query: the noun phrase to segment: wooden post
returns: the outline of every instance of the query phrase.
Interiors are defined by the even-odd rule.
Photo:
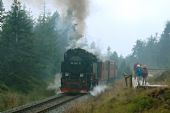
[[[130,80],[130,86],[132,89],[132,74],[128,76],[130,76],[130,79],[129,77]]]
[[[124,75],[126,87],[128,87],[128,76],[125,72]]]
[[[128,87],[132,88],[132,75],[133,74],[129,75],[125,73],[124,74],[124,75],[126,87]]]

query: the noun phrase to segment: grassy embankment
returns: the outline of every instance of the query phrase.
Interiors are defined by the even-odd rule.
[[[114,87],[99,95],[95,97],[91,97],[91,98],[82,103],[78,103],[73,105],[64,112],[69,113],[170,113],[170,89],[166,88],[160,89],[132,89],[124,88],[123,82],[118,82],[115,87]],[[170,72],[165,72],[167,73],[163,73],[162,75],[152,79],[153,82],[159,81],[159,83],[161,79],[162,83],[170,85]]]
[[[47,90],[47,83],[42,80],[35,78],[31,77],[31,78],[26,77],[24,78],[18,77],[20,76],[15,76],[15,78],[13,77],[12,79],[6,80],[0,80],[0,111],[2,111],[18,106],[35,101],[45,98],[50,97],[48,96],[54,95],[54,92],[52,91]]]

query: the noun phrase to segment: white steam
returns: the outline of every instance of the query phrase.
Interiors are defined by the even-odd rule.
[[[54,82],[50,83],[48,87],[46,88],[49,90],[54,90],[57,94],[60,93],[61,79],[61,74],[56,74],[55,77]]]
[[[101,85],[94,87],[94,88],[91,92],[90,90],[90,94],[93,96],[96,96],[100,94],[105,91],[108,87],[105,85]]]

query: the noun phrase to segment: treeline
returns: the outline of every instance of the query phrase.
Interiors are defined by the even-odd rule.
[[[132,54],[128,56],[127,57],[126,59],[128,63],[132,65],[137,62],[148,65],[149,68],[170,68],[170,35],[170,22],[167,22],[167,23],[162,34],[159,36],[157,33],[155,36],[151,36],[145,40],[137,40],[135,45],[134,46],[132,50]]]
[[[133,65],[138,62],[138,63],[145,64],[149,67],[147,68],[157,68],[166,69],[170,69],[170,31],[170,20],[166,25],[161,35],[158,35],[157,33],[153,36],[151,36],[145,40],[138,39],[132,49],[132,53],[126,57],[124,58],[122,55],[118,56],[117,52],[111,52],[110,55],[110,59],[114,60],[118,67],[118,74],[120,78],[121,78],[124,72],[130,74],[131,74],[133,69]]]
[[[60,70],[60,61],[62,60],[65,49],[68,44],[69,34],[72,31],[74,31],[74,26],[68,16],[73,16],[69,13],[62,19],[57,11],[51,15],[47,14],[44,10],[37,20],[33,19],[30,12],[26,10],[18,0],[14,0],[10,10],[6,12],[5,11],[2,0],[0,0],[0,23],[1,27],[0,36],[0,79],[1,89],[8,89],[5,87],[12,87],[15,89],[20,90],[25,92],[30,90],[34,87],[32,83],[41,85],[41,82],[54,75]]]
[[[109,52],[109,56],[110,58],[109,59],[113,61],[114,61],[115,65],[116,63],[117,69],[117,79],[121,79],[124,75],[126,73],[127,74],[131,74],[131,68],[129,64],[127,63],[126,58],[125,58],[121,55],[119,56],[116,51],[112,51],[114,52]]]

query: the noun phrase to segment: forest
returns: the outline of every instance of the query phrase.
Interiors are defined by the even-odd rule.
[[[0,10],[1,20],[0,43],[0,54],[1,52],[0,61],[0,70],[1,90],[7,90],[11,88],[14,90],[26,93],[33,90],[37,86],[48,83],[47,81],[54,78],[55,74],[60,73],[60,65],[63,58],[63,55],[67,48],[70,44],[72,40],[79,39],[76,37],[80,36],[75,29],[75,27],[72,13],[69,9],[65,17],[61,17],[57,11],[52,14],[43,10],[38,19],[34,19],[30,12],[26,10],[26,8],[22,6],[22,4],[16,0],[14,0],[10,10],[6,12],[3,6],[3,2],[1,0]],[[118,63],[118,59],[124,63],[126,62],[122,60],[124,60],[121,56],[120,59],[115,51],[112,55],[116,55],[117,65]],[[90,47],[97,50],[93,42]],[[86,43],[82,46],[88,46],[87,42],[83,42]]]
[[[6,11],[3,5],[3,1],[0,0],[0,93],[9,92],[7,91],[18,92],[28,94],[34,90],[40,87],[46,89],[49,81],[53,79],[56,74],[60,72],[60,64],[63,58],[63,55],[69,45],[71,41],[76,39],[81,35],[75,35],[78,37],[73,37],[72,33],[77,34],[75,27],[72,11],[68,10],[65,16],[61,18],[61,16],[57,11],[51,14],[45,10],[36,18],[33,17],[30,11],[27,11],[24,5],[17,0],[13,0],[13,3],[10,10]],[[118,51],[108,51],[108,54],[111,60],[114,60],[118,67],[118,75],[120,79],[125,71],[127,73],[132,73],[131,71],[134,63],[139,62],[139,63],[148,65],[149,68],[170,68],[170,21],[165,26],[164,30],[160,36],[158,33],[152,35],[145,40],[138,39],[132,49],[132,52],[128,56],[124,57],[118,54]],[[94,43],[92,43],[90,47],[97,50]],[[88,45],[86,41],[84,45]]]
[[[0,22],[1,26],[0,37],[0,54],[1,52],[0,59],[0,80],[1,84],[3,84],[2,88],[6,89],[7,87],[27,93],[29,91],[35,86],[30,86],[30,82],[36,84],[41,85],[41,82],[47,80],[58,72],[59,72],[60,61],[62,60],[63,54],[65,50],[68,43],[68,35],[69,31],[73,30],[73,26],[70,19],[68,21],[68,15],[64,18],[63,22],[60,17],[57,11],[51,15],[44,11],[39,16],[37,20],[36,20],[31,16],[31,12],[27,11],[21,3],[16,0],[14,0],[10,10],[9,11],[5,11],[2,0],[1,0],[0,7]]]
[[[1,27],[0,34],[0,71],[0,77],[3,87],[13,87],[19,90],[27,92],[32,87],[29,84],[30,80],[37,82],[36,79],[44,80],[44,81],[54,77],[56,73],[60,72],[60,63],[63,58],[63,54],[66,50],[70,42],[76,38],[69,34],[76,32],[72,13],[69,9],[63,19],[57,11],[51,14],[45,10],[35,19],[31,14],[31,12],[26,10],[26,6],[22,6],[22,3],[18,2],[18,0],[14,0],[10,10],[6,11],[3,5],[3,1],[1,0],[0,3],[0,23]],[[114,60],[118,66],[119,70],[119,75],[122,75],[122,71],[123,72],[131,73],[131,68],[133,64],[137,62],[148,65],[148,67],[153,68],[170,68],[170,53],[168,48],[170,48],[170,22],[167,23],[162,34],[160,35],[157,33],[151,36],[145,40],[138,39],[132,49],[132,52],[128,56],[124,57],[122,55],[118,55],[119,52],[115,51],[109,51],[107,53],[110,57],[110,59]],[[92,48],[97,50],[94,43],[91,43]],[[27,91],[25,88],[19,88],[23,86],[22,84],[27,87]],[[84,45],[88,45],[86,41]]]

